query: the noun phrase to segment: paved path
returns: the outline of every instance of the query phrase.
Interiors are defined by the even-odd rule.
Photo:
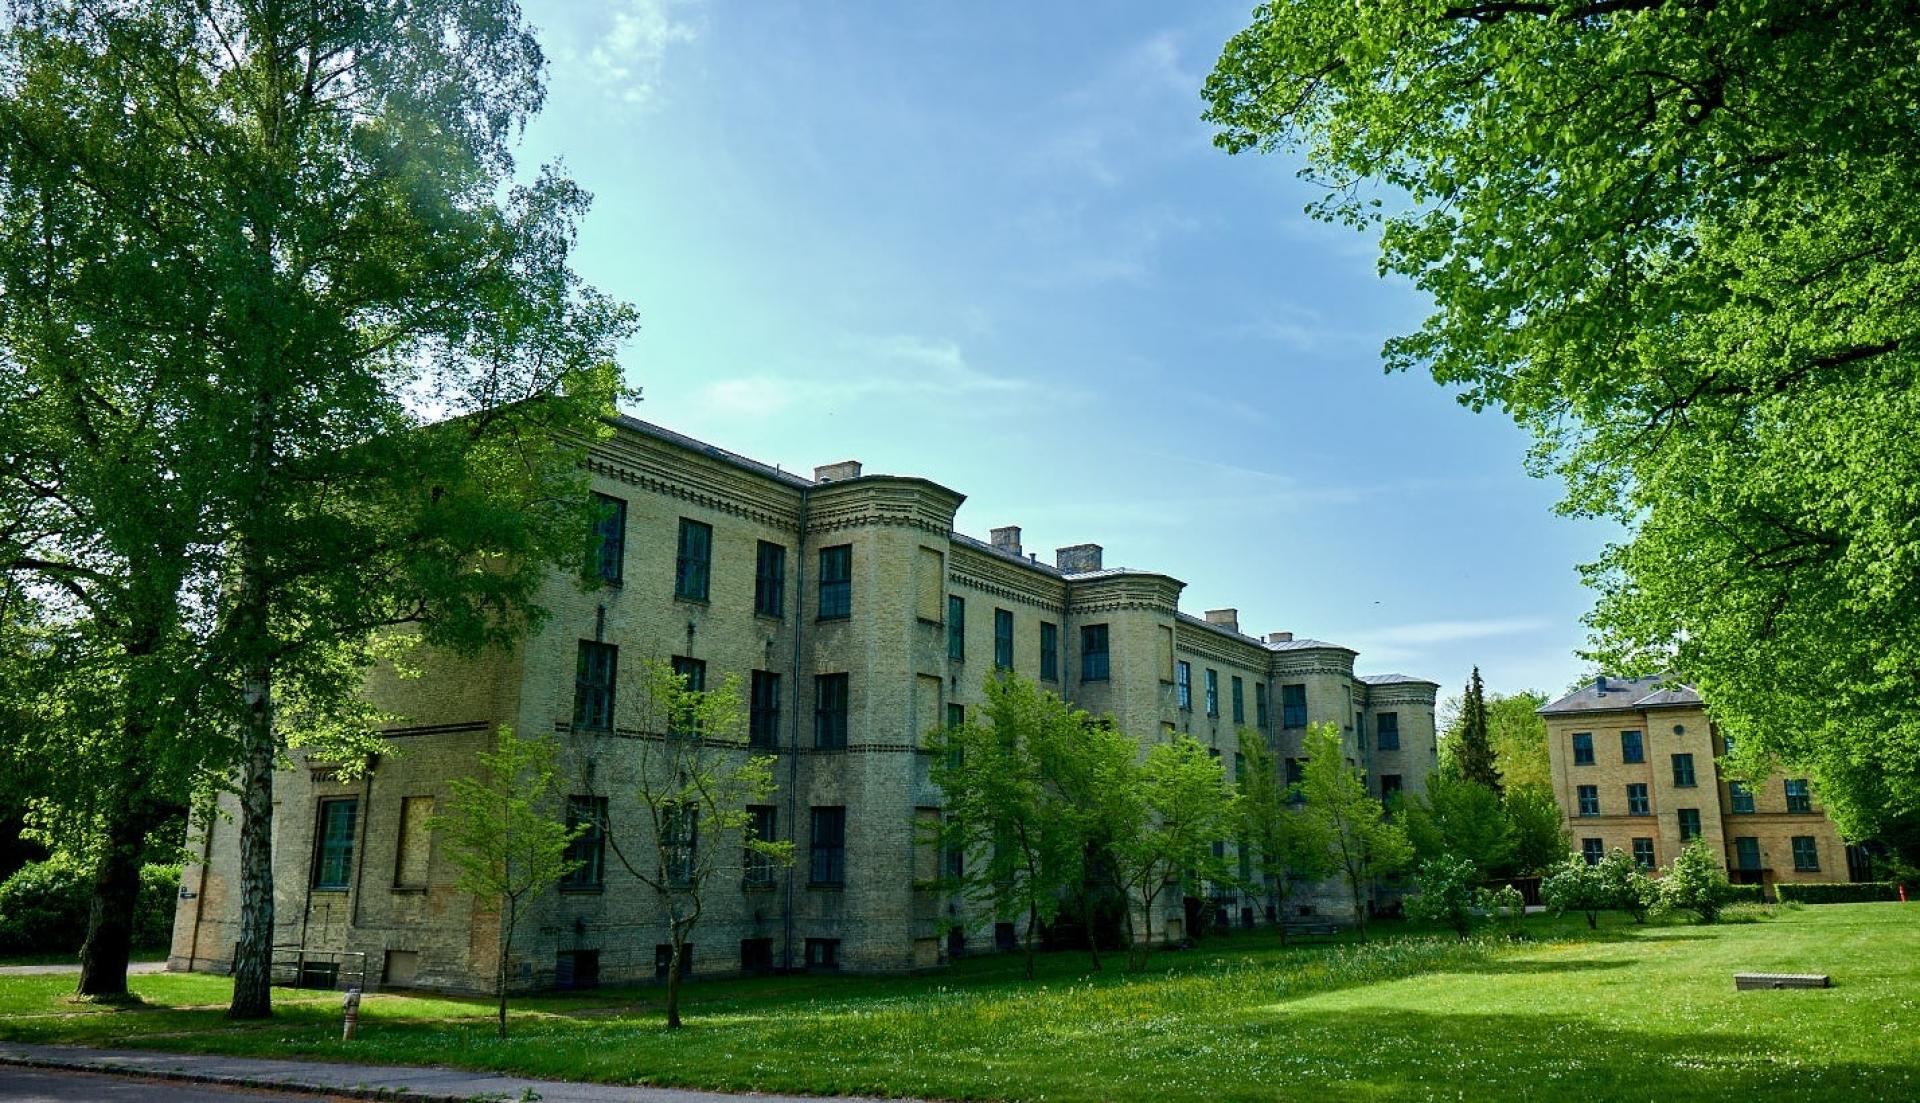
[[[0,966],[0,976],[24,976],[70,974],[77,974],[80,968],[78,962],[52,964]],[[164,972],[166,968],[166,961],[143,961],[130,963],[128,967],[128,974],[151,974]]]
[[[70,1103],[75,1100],[86,1100],[92,1103],[144,1103],[158,1100],[167,1103],[291,1103],[296,1100],[314,1100],[311,1093],[295,1095],[283,1092],[220,1087],[210,1085],[83,1072],[0,1065],[0,1101],[7,1103]]]
[[[321,1062],[172,1054],[160,1052],[94,1049],[89,1047],[0,1043],[0,1065],[115,1073],[236,1088],[285,1089],[356,1098],[389,1098],[466,1103],[477,1098],[511,1100],[538,1098],[546,1103],[722,1103],[729,1100],[750,1100],[754,1103],[854,1103],[845,1099],[764,1095],[733,1095],[660,1088],[629,1087],[531,1079],[451,1069],[409,1066],[352,1065]]]

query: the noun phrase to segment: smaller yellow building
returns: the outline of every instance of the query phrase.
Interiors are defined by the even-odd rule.
[[[1849,853],[1835,826],[1820,809],[1805,777],[1772,776],[1746,784],[1723,777],[1718,764],[1729,747],[1710,719],[1699,695],[1690,687],[1656,677],[1634,679],[1600,677],[1539,710],[1546,722],[1552,781],[1577,851],[1592,863],[1614,848],[1623,849],[1649,870],[1667,866],[1687,843],[1700,836],[1723,857],[1734,882],[1770,886],[1783,882],[1836,882],[1849,880]]]

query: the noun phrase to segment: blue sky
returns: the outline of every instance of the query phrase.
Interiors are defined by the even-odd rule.
[[[1476,662],[1493,690],[1562,689],[1579,674],[1580,616],[1590,604],[1573,567],[1597,555],[1610,530],[1552,514],[1559,487],[1522,473],[1527,438],[1498,414],[1471,414],[1425,376],[1382,374],[1380,343],[1419,324],[1426,303],[1409,285],[1377,276],[1372,240],[1304,216],[1311,193],[1288,157],[1221,154],[1200,119],[1199,87],[1222,43],[1246,20],[1246,5],[953,5],[680,4],[662,0],[526,0],[552,62],[548,105],[522,143],[523,172],[556,157],[597,199],[581,233],[578,267],[591,282],[639,307],[644,329],[622,358],[629,381],[645,389],[635,414],[794,471],[856,458],[871,472],[923,475],[968,495],[957,525],[973,535],[1017,523],[1030,550],[1099,542],[1109,564],[1164,571],[1188,582],[1182,608],[1238,607],[1244,631],[1288,630],[1358,648],[1360,671],[1414,673],[1456,692]]]

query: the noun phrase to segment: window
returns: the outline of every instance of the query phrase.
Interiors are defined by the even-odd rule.
[[[665,979],[672,964],[673,948],[671,944],[656,944],[655,979]],[[689,943],[681,946],[682,953],[678,971],[679,977],[683,980],[691,975],[693,967],[693,956],[694,946]]]
[[[312,885],[317,891],[344,891],[349,889],[352,871],[357,813],[357,799],[323,799],[318,806],[318,832]]]
[[[743,861],[744,879],[748,885],[768,886],[774,883],[774,865],[768,855],[750,848],[744,848]],[[750,838],[759,841],[776,841],[777,809],[771,805],[748,805]]]
[[[965,726],[965,709],[962,704],[954,703],[948,703],[946,710],[946,726],[950,729],[957,729]]]
[[[844,749],[847,741],[848,711],[848,673],[816,675],[815,748],[820,749]]]
[[[1205,669],[1203,683],[1206,712],[1208,716],[1217,718],[1220,714],[1218,672],[1213,669]]]
[[[1295,786],[1304,782],[1304,759],[1290,757],[1285,759],[1285,777],[1287,786]]]
[[[1380,798],[1383,802],[1403,791],[1403,780],[1402,775],[1394,774],[1380,774],[1379,778]]]
[[[1397,712],[1385,712],[1378,715],[1376,719],[1377,748],[1382,751],[1397,751],[1400,747]]]
[[[742,939],[740,943],[740,963],[742,975],[757,976],[771,973],[774,969],[772,939],[767,937]]]
[[[592,495],[595,514],[593,552],[589,569],[593,576],[604,582],[616,584],[621,582],[623,573],[626,502],[620,499],[596,493]]]
[[[1104,624],[1082,626],[1081,635],[1081,681],[1107,680],[1109,676],[1108,626]]]
[[[589,730],[610,730],[613,725],[615,674],[617,648],[612,645],[583,640],[579,643],[573,723],[574,728]]]
[[[1306,688],[1304,684],[1282,685],[1281,694],[1282,728],[1304,728],[1307,724],[1307,715]]]
[[[1728,786],[1731,812],[1736,813],[1745,813],[1749,814],[1755,812],[1755,800],[1753,791],[1746,783],[1739,781],[1729,781]]]
[[[851,544],[821,548],[819,555],[819,576],[818,615],[820,619],[847,618],[851,612]]]
[[[1235,676],[1231,678],[1230,689],[1232,720],[1235,725],[1243,725],[1245,721],[1244,694],[1244,686],[1242,678]]]
[[[1804,779],[1788,779],[1783,783],[1786,802],[1786,810],[1790,813],[1808,813],[1812,811],[1812,806],[1808,781]]]
[[[809,861],[809,882],[814,885],[839,886],[845,883],[845,807],[839,806],[810,808]]]
[[[1696,783],[1695,773],[1692,754],[1672,754],[1672,761],[1673,783],[1676,788],[1688,788],[1695,787]]]
[[[586,795],[568,796],[566,811],[566,823],[569,831],[584,826],[585,830],[568,845],[564,857],[577,865],[560,879],[562,889],[598,889],[604,885],[605,830],[607,819],[607,798]]]
[[[1722,739],[1723,748],[1722,753],[1728,756],[1733,755],[1735,748],[1735,740],[1730,736],[1723,736]]]
[[[809,938],[805,940],[805,967],[810,970],[837,970],[839,966],[837,955],[839,939]]]
[[[781,675],[776,672],[756,670],[751,674],[749,729],[749,745],[758,749],[773,749],[778,747],[781,686]]]
[[[1256,725],[1262,730],[1266,730],[1269,726],[1269,714],[1267,694],[1267,688],[1264,682],[1255,682],[1255,703]]]
[[[947,613],[947,639],[948,655],[951,660],[962,661],[965,656],[965,603],[963,598],[951,594],[948,598]]]
[[[683,656],[671,656],[672,669],[684,690],[690,693],[702,693],[705,689],[705,675],[706,665],[704,661]],[[668,718],[669,734],[687,736],[698,734],[698,720],[693,708],[693,701],[689,699],[686,707]]]
[[[1653,838],[1649,837],[1634,837],[1631,842],[1633,858],[1637,866],[1644,870],[1651,870],[1655,868],[1656,860]]]
[[[1604,839],[1587,837],[1581,840],[1582,856],[1588,865],[1598,865],[1604,857]]]
[[[683,518],[680,521],[676,570],[675,597],[703,602],[708,600],[712,533],[711,525]]]
[[[1820,870],[1816,837],[1811,836],[1795,836],[1790,838],[1795,870],[1802,872],[1812,872]]]
[[[599,987],[599,950],[564,950],[556,952],[555,987],[565,990],[593,989]]]
[[[784,581],[786,550],[784,546],[760,540],[757,545],[756,566],[755,610],[756,614],[779,618],[784,616]]]
[[[1058,626],[1049,622],[1041,622],[1040,627],[1040,675],[1043,680],[1057,681],[1059,675],[1058,652]]]
[[[1745,871],[1757,871],[1763,869],[1758,837],[1745,836],[1735,838],[1736,868]]]
[[[683,885],[691,883],[697,862],[699,808],[689,803],[680,803],[668,806],[662,810],[662,826],[667,876],[671,883]]]
[[[1648,787],[1645,783],[1634,783],[1626,786],[1628,811],[1630,815],[1642,816],[1651,814]]]
[[[1014,619],[1011,611],[997,608],[994,612],[994,662],[997,669],[1011,669],[1014,664]]]
[[[411,796],[403,798],[402,802],[394,884],[395,888],[423,888],[428,884],[431,833],[428,825],[433,815],[435,802],[433,796]]]
[[[1701,820],[1699,810],[1694,808],[1681,808],[1677,812],[1680,837],[1682,845],[1702,835]]]
[[[1582,785],[1577,788],[1578,809],[1581,816],[1595,816],[1600,814],[1598,791],[1597,786],[1591,785]]]
[[[1176,706],[1183,711],[1190,711],[1192,707],[1191,664],[1186,661],[1176,661],[1175,666],[1175,680]]]
[[[1645,761],[1644,752],[1643,732],[1636,731],[1622,731],[1620,735],[1622,763],[1641,763]]]
[[[1595,764],[1593,738],[1591,733],[1582,732],[1572,734],[1573,763],[1577,766],[1589,766]]]

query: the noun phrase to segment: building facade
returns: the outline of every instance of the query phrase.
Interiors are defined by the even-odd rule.
[[[1162,573],[1105,567],[1099,545],[1060,548],[1048,563],[1022,547],[1019,528],[998,528],[986,542],[953,531],[962,495],[922,478],[864,474],[858,462],[834,463],[802,477],[623,416],[587,460],[603,518],[592,586],[556,571],[541,600],[550,615],[512,650],[469,661],[421,654],[416,677],[378,668],[365,689],[374,704],[406,720],[384,733],[391,749],[354,778],[299,759],[275,778],[276,945],[322,954],[364,955],[367,983],[487,989],[497,963],[497,919],[462,892],[428,825],[452,778],[471,774],[500,725],[556,738],[569,813],[585,822],[633,823],[637,747],[662,735],[636,698],[638,662],[653,658],[710,687],[735,673],[748,700],[750,745],[775,756],[779,795],[754,812],[766,836],[795,842],[794,867],[715,893],[694,936],[693,975],[790,968],[892,971],[928,967],[1006,936],[928,886],[939,867],[915,826],[940,814],[922,735],[980,706],[987,673],[1006,667],[1148,741],[1185,731],[1233,763],[1240,728],[1261,732],[1292,769],[1308,723],[1335,723],[1374,793],[1422,793],[1434,760],[1434,683],[1399,675],[1355,676],[1353,649],[1284,634],[1244,635],[1231,608],[1192,617],[1177,608],[1183,583]],[[519,988],[644,979],[659,976],[664,935],[653,897],[593,840],[585,869],[539,899],[517,934],[510,974]],[[230,962],[238,923],[237,828],[227,819],[196,840],[201,859],[185,871],[169,967],[221,970]],[[1270,922],[1262,897],[1213,900],[1218,921]],[[1345,910],[1332,885],[1295,894],[1302,907]],[[1177,900],[1154,928],[1179,938],[1184,920]]]
[[[1683,847],[1698,836],[1723,857],[1733,881],[1768,886],[1782,882],[1828,882],[1849,880],[1849,853],[1835,827],[1819,807],[1805,778],[1773,776],[1747,783],[1723,777],[1719,763],[1729,748],[1694,689],[1658,678],[1624,679],[1601,677],[1539,710],[1546,722],[1552,782],[1576,849],[1592,863],[1615,847],[1627,851],[1647,870],[1668,866]]]

